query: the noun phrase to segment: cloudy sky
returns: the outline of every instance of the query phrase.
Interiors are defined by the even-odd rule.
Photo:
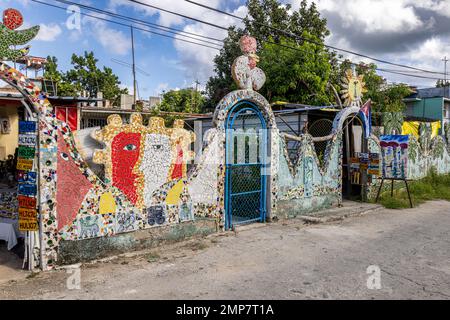
[[[444,72],[444,64],[442,60],[445,55],[450,59],[450,0],[310,0],[316,3],[323,16],[327,18],[332,35],[325,41],[331,45],[359,52],[373,57],[428,70]],[[110,66],[120,78],[124,86],[132,87],[131,69],[123,64],[132,63],[130,28],[83,16],[78,27],[77,20],[72,13],[28,0],[1,0],[2,8],[13,7],[22,11],[25,19],[25,27],[40,24],[41,31],[37,39],[32,42],[32,55],[41,56],[53,55],[57,57],[63,70],[69,68],[72,53],[80,54],[87,50],[93,50],[101,65]],[[164,90],[191,86],[196,79],[204,86],[209,76],[213,74],[213,59],[218,50],[135,30],[136,64],[142,72],[138,72],[139,93],[142,98],[159,94]],[[222,40],[226,35],[225,31],[194,21],[166,13],[125,0],[70,0],[79,3],[92,6],[150,22]],[[181,0],[140,0],[140,1],[226,27],[239,24],[239,20],[199,7]],[[245,0],[196,0],[202,3],[242,16],[246,15]],[[433,86],[436,80],[411,77],[389,73],[381,73],[391,82],[402,82],[421,87]],[[380,68],[403,72],[408,69],[378,63]],[[290,3],[295,9],[301,0],[282,0],[283,4]],[[356,56],[343,54],[354,61],[370,61]],[[412,73],[416,75],[434,78],[443,76],[434,74]],[[68,7],[54,0],[38,0],[63,7]],[[210,46],[217,47],[217,41],[207,40]],[[125,62],[120,65],[112,60]]]

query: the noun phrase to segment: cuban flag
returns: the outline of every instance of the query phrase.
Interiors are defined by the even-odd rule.
[[[359,116],[361,119],[363,123],[366,138],[370,138],[369,137],[372,131],[371,109],[371,100],[368,100],[361,108],[359,112]]]

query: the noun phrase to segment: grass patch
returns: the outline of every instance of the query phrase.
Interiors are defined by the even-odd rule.
[[[160,259],[160,255],[157,253],[155,252],[153,252],[146,255],[146,258],[147,262],[152,263],[158,261]]]
[[[203,250],[209,247],[208,246],[208,245],[202,241],[198,241],[191,243],[186,246],[192,250],[192,251],[196,251]]]
[[[435,171],[431,171],[428,176],[420,180],[408,182],[412,200],[414,206],[417,206],[429,200],[445,200],[450,201],[450,175],[438,175]],[[410,206],[407,193],[406,188],[403,182],[395,182],[400,188],[394,190],[394,196],[391,198],[390,191],[390,183],[387,179],[384,184],[389,188],[381,194],[380,203],[385,207],[391,209],[396,209],[409,208]]]

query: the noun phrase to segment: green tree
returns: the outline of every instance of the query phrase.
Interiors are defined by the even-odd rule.
[[[58,84],[58,95],[75,96],[80,95],[81,91],[86,91],[90,97],[96,97],[98,92],[103,92],[103,97],[111,101],[115,105],[120,104],[120,95],[129,93],[127,89],[121,89],[119,78],[113,72],[111,68],[105,67],[101,70],[97,65],[98,61],[95,57],[93,52],[87,52],[79,56],[73,53],[71,62],[73,68],[64,73],[58,70],[57,58],[53,57],[48,57],[48,63],[45,70],[44,77],[52,80]]]
[[[438,88],[446,87],[450,86],[450,81],[446,80],[448,81],[445,81],[442,79],[438,80],[437,79],[436,86]]]
[[[205,102],[204,96],[199,92],[192,88],[185,88],[187,89],[175,90],[171,90],[163,94],[162,100],[158,108],[159,111],[171,112],[194,113],[199,113],[202,109]]]
[[[330,61],[333,54],[322,46],[324,40],[330,33],[327,27],[327,20],[322,18],[315,4],[308,5],[308,1],[302,0],[299,9],[290,14],[292,7],[288,5],[282,6],[278,0],[247,0],[248,15],[244,21],[244,28],[240,29],[232,27],[228,30],[228,35],[220,52],[214,59],[215,75],[209,79],[206,88],[208,98],[207,105],[208,109],[212,109],[224,95],[236,88],[231,75],[231,67],[233,62],[241,53],[238,42],[242,35],[249,34],[257,39],[259,48],[259,54],[262,58],[260,65],[265,72],[269,82],[265,86],[270,88],[271,97],[284,100],[291,99],[290,102],[313,103],[317,101],[325,102],[330,99],[322,99],[322,93],[326,88],[317,87],[312,73],[319,70],[318,75],[324,75],[328,81],[329,74],[322,71],[330,69]],[[300,50],[306,50],[307,59],[303,58],[295,64],[295,70],[291,72],[290,67],[294,57],[300,57],[301,52],[273,44],[281,42]],[[282,33],[275,30],[273,28],[304,36],[320,44],[304,43],[301,38],[289,39]],[[320,97],[314,96],[309,92],[301,97],[291,94],[296,88],[302,88],[318,89]],[[291,75],[284,79],[278,74],[282,67]],[[279,58],[274,61],[263,61],[267,57],[273,57],[275,53]],[[312,72],[300,72],[301,67]],[[322,59],[325,54],[329,55],[328,59]],[[323,63],[327,66],[318,66],[317,63]],[[277,81],[269,80],[273,77],[277,77]],[[314,53],[319,55],[319,58],[313,57]]]
[[[297,50],[280,50],[279,46],[271,42],[266,42],[260,53],[261,61],[260,66],[268,75],[266,85],[259,91],[270,101],[281,101],[299,102],[316,105],[326,104],[329,103],[329,93],[326,87],[330,76],[331,66],[329,62],[329,55],[324,49],[323,45],[319,45],[309,42],[305,42],[298,44],[292,39],[280,38],[280,44],[299,49]],[[303,31],[303,37],[318,40],[305,31]]]
[[[52,56],[47,56],[47,63],[45,67],[44,78],[51,80],[56,84],[57,88],[57,94],[60,96],[77,96],[77,90],[75,86],[65,80],[65,74],[58,70],[58,61],[56,57]]]

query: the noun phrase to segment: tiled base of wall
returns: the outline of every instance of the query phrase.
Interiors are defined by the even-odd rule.
[[[218,232],[218,226],[215,219],[204,219],[198,218],[196,221],[177,224],[120,234],[109,237],[102,237],[76,241],[61,241],[58,254],[58,264],[63,265],[89,261],[119,254],[135,250],[139,250],[156,247],[162,245],[200,236],[204,236],[213,233]]]

